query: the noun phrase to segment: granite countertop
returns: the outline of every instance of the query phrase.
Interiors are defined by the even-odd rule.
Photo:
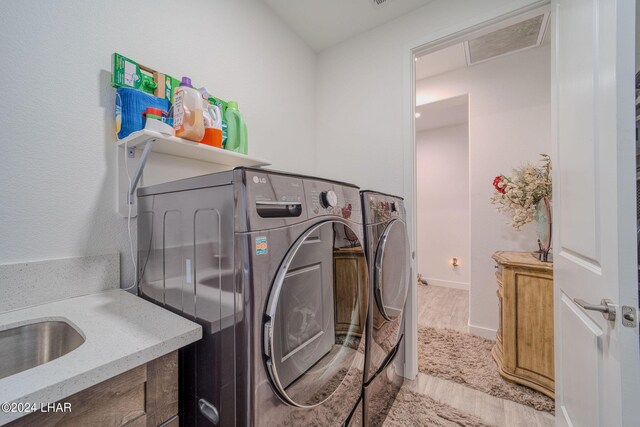
[[[79,296],[10,311],[0,314],[0,331],[39,321],[62,320],[74,326],[85,338],[85,342],[69,353],[59,358],[31,369],[0,379],[0,402],[53,403],[96,384],[199,340],[202,336],[201,326],[125,291],[114,289],[88,295]],[[0,425],[21,417],[24,413],[5,413],[0,411]]]

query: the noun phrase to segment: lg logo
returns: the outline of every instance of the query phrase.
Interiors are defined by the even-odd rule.
[[[254,176],[253,178],[253,182],[256,184],[263,183],[263,184],[267,182],[266,178],[261,178],[257,176]]]

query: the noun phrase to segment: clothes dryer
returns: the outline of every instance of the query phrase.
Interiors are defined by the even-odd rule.
[[[406,225],[406,213],[403,198],[371,191],[362,191],[361,197],[365,230],[365,244],[371,279],[370,294],[370,307],[368,311],[363,398],[363,418],[366,426],[376,426],[382,424],[403,382],[403,378],[398,369],[399,360],[396,355],[403,352],[404,324],[404,309],[410,284],[410,248]]]

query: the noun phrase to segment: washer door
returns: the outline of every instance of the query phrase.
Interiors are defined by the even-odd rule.
[[[316,225],[303,234],[289,251],[278,271],[271,289],[264,322],[264,349],[266,364],[273,385],[280,397],[289,404],[300,407],[312,407],[320,404],[330,398],[343,382],[354,382],[354,386],[361,387],[362,374],[348,375],[360,348],[364,346],[363,334],[365,329],[368,295],[368,272],[363,246],[356,232],[342,221],[328,221]]]
[[[386,321],[392,321],[401,318],[406,300],[409,285],[410,265],[410,248],[405,223],[395,218],[387,225],[380,238],[376,252],[375,265],[374,293],[378,310]],[[401,335],[399,329],[397,335]]]

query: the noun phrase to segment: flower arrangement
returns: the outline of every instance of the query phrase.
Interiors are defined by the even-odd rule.
[[[551,162],[549,155],[541,154],[540,166],[529,163],[521,167],[513,169],[513,176],[498,175],[493,181],[494,193],[491,198],[492,203],[498,205],[497,212],[507,212],[512,216],[511,225],[517,230],[535,219],[536,207],[543,198],[552,199]]]

